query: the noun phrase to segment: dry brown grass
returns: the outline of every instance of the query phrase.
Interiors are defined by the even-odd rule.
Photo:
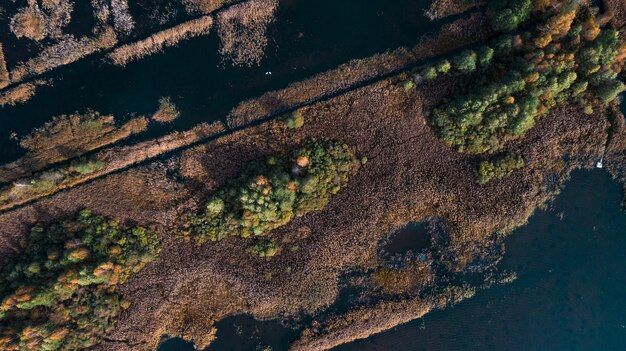
[[[62,38],[63,34],[63,28],[69,24],[71,20],[71,15],[74,7],[73,2],[75,0],[41,0],[42,8],[46,16],[45,20],[46,26],[47,36],[54,38]]]
[[[290,316],[303,312],[313,314],[330,306],[337,297],[339,276],[347,270],[360,267],[371,269],[380,264],[377,254],[379,240],[408,222],[431,217],[445,218],[451,244],[441,249],[452,270],[463,268],[470,258],[479,257],[494,231],[506,230],[525,221],[535,209],[553,196],[547,182],[554,174],[564,177],[573,166],[593,166],[593,159],[599,157],[607,140],[607,120],[601,113],[584,116],[575,108],[558,109],[538,123],[522,142],[512,146],[527,159],[527,166],[509,177],[481,187],[472,180],[473,159],[444,146],[428,125],[426,113],[462,83],[454,77],[436,80],[408,92],[401,86],[407,75],[400,75],[303,108],[308,122],[298,130],[289,129],[280,121],[274,121],[240,131],[196,147],[166,161],[161,168],[153,166],[115,174],[1,215],[0,253],[4,254],[23,237],[31,223],[50,221],[86,207],[104,215],[145,224],[155,223],[162,229],[163,251],[158,261],[130,279],[123,287],[125,296],[133,300],[133,305],[123,316],[108,340],[134,340],[136,345],[104,341],[95,350],[154,350],[163,333],[202,340],[214,331],[213,322],[231,313],[250,313],[259,318]],[[271,260],[256,260],[247,255],[239,237],[201,246],[174,236],[181,213],[198,208],[207,195],[237,175],[245,165],[266,155],[287,153],[306,139],[323,137],[343,141],[370,160],[325,209],[295,220],[271,234],[281,242],[305,232],[307,236],[297,242],[301,248],[296,251],[285,250]],[[366,336],[418,317],[430,309],[431,303],[397,296],[397,302],[354,311],[327,324],[321,338],[314,336],[301,345],[307,350],[317,350]],[[110,163],[125,157],[141,157],[141,150],[115,149],[111,153]],[[150,189],[159,201],[146,202],[145,191]],[[570,164],[562,163],[562,154],[570,155]],[[155,153],[163,152],[162,146],[155,142]],[[176,174],[185,181],[179,182],[167,174]],[[157,190],[173,188],[179,190],[164,192]]]
[[[614,14],[613,23],[614,26],[619,29],[623,28],[626,24],[626,0],[604,0],[603,2],[606,9],[610,11]]]
[[[423,265],[411,265],[405,268],[397,270],[396,269],[384,268],[374,273],[374,282],[382,291],[385,295],[409,295],[415,291],[419,291],[425,286],[433,283],[435,277],[430,267]]]
[[[115,331],[94,350],[137,351],[154,350],[163,334],[180,335],[207,343],[215,331],[213,322],[232,313],[250,313],[259,319],[317,313],[333,304],[338,294],[340,275],[354,268],[373,269],[382,265],[377,255],[379,241],[408,222],[433,217],[444,218],[451,244],[441,248],[445,263],[453,270],[463,269],[467,263],[483,254],[483,248],[489,245],[494,231],[505,231],[524,222],[536,208],[555,196],[548,182],[554,176],[563,179],[574,166],[590,167],[603,151],[608,139],[609,125],[601,111],[587,116],[574,106],[556,109],[510,149],[524,156],[527,166],[509,177],[481,186],[473,181],[472,171],[475,159],[444,146],[428,124],[427,112],[462,84],[464,79],[449,75],[406,92],[402,84],[410,76],[402,74],[300,109],[308,122],[300,129],[289,129],[282,121],[273,121],[242,130],[192,148],[157,165],[151,165],[111,175],[0,216],[0,254],[11,252],[33,223],[52,221],[86,207],[104,215],[148,225],[153,224],[160,230],[164,248],[158,260],[123,285],[123,294],[134,303],[122,316]],[[269,155],[289,153],[296,145],[309,138],[329,138],[343,141],[369,160],[324,210],[296,219],[271,234],[282,243],[298,236],[299,251],[285,250],[270,260],[253,259],[247,254],[240,238],[229,238],[218,243],[197,246],[174,235],[182,213],[199,208],[207,196],[238,174],[249,163]],[[305,335],[296,346],[301,350],[322,350],[382,331],[421,316],[434,306],[433,302],[397,296],[397,300],[351,311],[345,316],[332,319],[319,334]],[[135,156],[144,150],[112,149],[111,162],[127,155]],[[321,88],[302,85],[296,88],[327,95]],[[298,91],[283,91],[284,96],[298,96]],[[160,142],[154,142],[154,152],[162,152]],[[267,110],[277,110],[267,99]],[[344,71],[338,70],[335,79],[340,80]],[[569,155],[569,163],[563,162],[563,155]]]
[[[66,35],[64,39],[59,42],[46,47],[38,57],[19,63],[10,73],[12,83],[19,82],[26,78],[41,74],[64,65],[74,62],[84,57],[102,50],[114,47],[117,43],[117,37],[114,30],[109,27],[103,27],[95,37],[84,37],[77,39],[70,35]]]
[[[244,66],[244,65],[251,66],[259,63],[265,54],[265,50],[268,44],[268,39],[266,34],[267,28],[274,20],[274,15],[278,7],[278,0],[252,0],[239,4],[235,5],[228,9],[219,13],[217,17],[218,23],[218,33],[221,40],[220,53],[225,60],[230,61],[233,65]]]
[[[109,20],[111,15],[110,3],[106,0],[91,0],[91,4],[93,8],[94,13],[94,17],[102,24],[106,24]]]
[[[486,16],[481,12],[475,12],[443,26],[440,31],[436,36],[427,36],[422,38],[419,44],[413,47],[412,50],[416,57],[421,59],[437,55],[441,53],[462,48],[474,43],[482,42],[488,39],[489,33],[489,22]]]
[[[4,55],[3,46],[1,42],[0,45],[0,89],[4,88],[10,84],[10,78],[5,57]]]
[[[194,37],[208,34],[212,28],[213,20],[211,16],[206,16],[186,22],[176,26],[154,34],[147,38],[133,43],[123,45],[117,48],[107,55],[110,60],[115,64],[120,66],[124,66],[132,61],[137,60],[161,51],[165,48],[177,45],[180,41]]]

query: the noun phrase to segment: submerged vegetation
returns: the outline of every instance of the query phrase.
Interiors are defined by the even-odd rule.
[[[130,302],[122,299],[116,292],[116,287],[157,257],[160,249],[157,234],[142,227],[125,228],[115,221],[83,210],[76,219],[53,224],[47,227],[39,226],[32,228],[30,237],[22,247],[23,253],[5,262],[0,273],[0,349],[7,351],[30,350],[52,351],[85,349],[98,343],[98,339],[112,330],[121,311],[130,306]]]
[[[465,91],[457,93],[431,112],[431,122],[445,144],[462,152],[474,154],[493,153],[499,151],[507,141],[518,139],[534,126],[538,119],[546,115],[556,106],[575,101],[585,106],[594,104],[607,105],[625,89],[624,84],[616,78],[623,66],[626,51],[617,31],[605,26],[610,16],[598,14],[598,8],[590,8],[573,1],[552,1],[533,11],[531,0],[519,1],[494,1],[490,8],[493,29],[497,31],[508,32],[518,30],[519,34],[504,34],[492,42],[491,46],[466,51],[453,59],[453,68],[462,73],[476,73],[475,78]],[[533,26],[526,26],[526,21],[532,11]]]
[[[177,119],[180,115],[180,113],[176,106],[173,102],[170,97],[163,97],[158,100],[159,105],[158,110],[153,114],[152,119],[157,122],[163,123],[167,123],[172,122]]]
[[[295,218],[324,208],[330,200],[347,182],[350,176],[354,175],[360,167],[360,163],[347,145],[338,142],[313,140],[306,143],[294,151],[289,162],[285,162],[273,156],[262,162],[255,163],[246,168],[239,177],[211,196],[206,202],[204,212],[198,215],[194,214],[187,219],[186,232],[199,242],[220,240],[230,236],[249,237],[266,235],[270,230],[283,226]],[[271,256],[275,248],[270,242],[256,246],[253,251],[263,256]]]

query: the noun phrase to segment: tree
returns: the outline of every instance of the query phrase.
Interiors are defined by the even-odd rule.
[[[481,46],[478,50],[477,54],[479,63],[482,67],[486,67],[491,64],[491,63],[493,59],[495,50],[490,47],[486,46]]]
[[[609,80],[598,86],[594,90],[595,94],[606,104],[607,104],[616,99],[618,95],[626,90],[625,84],[621,81],[613,79],[614,80]]]
[[[422,71],[422,76],[428,81],[436,79],[438,74],[436,68],[429,66]]]
[[[523,22],[528,18],[533,7],[531,0],[491,0],[488,5],[488,13],[490,17],[492,27],[495,31],[502,32],[510,32],[515,30]]]
[[[466,73],[470,73],[476,70],[477,53],[472,50],[467,50],[456,56],[455,56],[453,60],[455,68],[461,72]]]

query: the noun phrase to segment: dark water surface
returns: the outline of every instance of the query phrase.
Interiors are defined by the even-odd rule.
[[[335,351],[422,350],[454,351],[469,350],[625,350],[626,339],[626,215],[621,209],[621,187],[602,170],[576,171],[564,189],[547,211],[538,211],[525,226],[515,231],[506,241],[506,253],[500,268],[515,271],[519,278],[510,284],[480,291],[474,297],[446,310],[430,313],[421,320],[414,321],[369,338],[336,348]],[[208,350],[255,350],[270,345],[273,351],[287,350],[296,333],[273,322],[256,322],[248,316],[228,318],[218,324],[218,341]],[[158,351],[191,351],[194,346],[175,339],[161,346]]]
[[[231,109],[244,100],[258,96],[267,91],[285,87],[289,84],[333,68],[352,59],[367,57],[399,46],[416,44],[422,35],[436,30],[442,24],[428,21],[422,13],[431,0],[281,0],[275,23],[269,27],[270,44],[265,58],[258,67],[235,67],[223,63],[218,53],[219,41],[215,31],[210,35],[181,42],[179,46],[130,64],[124,68],[104,64],[98,55],[55,70],[44,76],[56,79],[53,88],[43,87],[28,103],[12,107],[0,108],[0,162],[9,162],[24,153],[14,142],[7,140],[11,131],[23,136],[49,120],[53,116],[91,109],[106,114],[114,114],[120,122],[134,113],[148,115],[156,110],[158,98],[170,95],[183,114],[171,125],[153,128],[144,137],[159,135],[174,129],[187,129],[200,122],[222,120]],[[0,31],[0,41],[11,33]],[[18,49],[5,46],[5,51]],[[264,75],[269,70],[273,75]]]

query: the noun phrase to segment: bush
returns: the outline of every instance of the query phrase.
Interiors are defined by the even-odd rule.
[[[69,220],[46,227],[37,226],[32,228],[30,238],[25,244],[20,255],[6,262],[0,274],[0,299],[1,303],[0,324],[0,349],[5,351],[30,350],[52,351],[57,350],[75,350],[88,348],[98,343],[99,337],[111,331],[124,304],[115,291],[117,285],[124,282],[131,274],[140,270],[149,262],[153,261],[159,252],[159,242],[156,234],[142,227],[122,228],[117,221],[94,215],[89,211],[82,211],[76,220]]]
[[[501,36],[493,40],[491,45],[494,49],[494,54],[498,56],[504,56],[509,54],[512,50],[513,45],[512,41],[512,37],[509,35],[501,35]]]
[[[491,25],[494,30],[501,32],[508,32],[516,30],[520,24],[528,18],[532,10],[533,5],[531,0],[493,0],[488,3],[488,11],[491,21]]]
[[[285,163],[274,157],[268,158],[265,162],[255,163],[250,166],[236,179],[214,194],[206,201],[204,214],[188,214],[185,232],[201,243],[208,240],[217,241],[231,235],[243,237],[262,236],[272,230],[288,223],[294,218],[324,208],[330,200],[347,182],[350,176],[358,170],[360,163],[345,144],[335,142],[311,140],[303,145],[295,151],[290,162]]]
[[[442,60],[436,65],[436,69],[438,73],[445,74],[449,72],[452,66],[450,62],[447,60]]]
[[[479,48],[478,53],[477,51],[478,60],[481,66],[484,67],[490,65],[493,59],[494,55],[494,49],[491,49],[493,48],[486,46],[482,46],[484,47]]]
[[[413,90],[416,86],[415,82],[413,80],[409,79],[409,80],[404,81],[402,85],[403,89],[407,92]]]
[[[299,111],[295,111],[290,114],[289,114],[285,120],[285,123],[289,129],[298,129],[304,126],[305,122],[305,118],[303,114]]]
[[[609,80],[598,86],[594,90],[596,95],[606,104],[607,104],[616,99],[618,95],[625,91],[626,87],[622,81],[616,80]]]
[[[422,76],[428,81],[430,81],[436,79],[438,74],[437,75],[437,71],[434,67],[430,66],[429,66],[422,71]]]
[[[278,247],[274,240],[263,240],[256,244],[255,244],[248,248],[248,252],[252,253],[262,258],[270,258],[276,255],[278,251]]]
[[[470,73],[476,70],[476,65],[477,57],[476,52],[471,50],[467,50],[453,58],[454,65],[456,69],[463,73]]]
[[[479,184],[485,184],[494,179],[500,179],[511,174],[514,171],[522,168],[525,166],[525,162],[521,156],[508,154],[503,156],[502,155],[493,157],[491,159],[480,162],[475,172],[476,180]]]

